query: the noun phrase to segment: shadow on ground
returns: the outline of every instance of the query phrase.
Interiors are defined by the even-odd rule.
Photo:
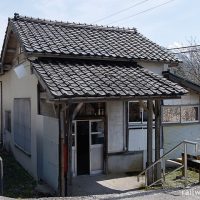
[[[73,178],[72,185],[72,195],[70,196],[81,196],[96,195],[107,194],[122,193],[130,191],[137,190],[143,187],[143,182],[138,183],[137,181],[137,177],[135,176],[128,176],[125,174],[113,174],[109,175],[105,175],[85,176],[80,176]]]

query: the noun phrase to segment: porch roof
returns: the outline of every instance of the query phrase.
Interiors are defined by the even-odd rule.
[[[59,99],[63,98],[84,97],[125,97],[156,97],[162,96],[162,98],[181,95],[187,93],[187,90],[186,90],[177,84],[170,81],[145,69],[133,62],[126,63],[124,62],[92,61],[57,59],[58,60],[52,59],[38,59],[31,62],[35,75],[41,80],[53,97]]]

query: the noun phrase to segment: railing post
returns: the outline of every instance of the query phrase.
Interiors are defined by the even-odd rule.
[[[2,197],[3,193],[3,161],[1,157],[0,158],[0,194]]]
[[[147,171],[145,171],[145,187],[147,187]]]
[[[184,172],[185,182],[185,186],[187,186],[187,177],[188,179],[187,174],[187,143],[184,142]]]
[[[166,172],[165,168],[166,170],[165,160],[163,157],[163,180],[165,183],[165,170]]]

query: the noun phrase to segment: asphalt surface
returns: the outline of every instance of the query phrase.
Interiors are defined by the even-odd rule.
[[[44,198],[40,198],[40,200],[82,200],[80,199],[87,200],[104,200],[132,200],[130,199],[145,200],[147,199],[150,200],[196,200],[196,199],[200,200],[200,186],[189,187],[191,188],[181,189],[176,189],[170,190],[172,189],[152,190],[146,191],[142,190],[138,190],[126,192],[123,192],[116,194],[95,195],[87,196],[65,197],[54,197]],[[0,197],[0,199],[4,200],[8,200],[12,198],[2,197]]]

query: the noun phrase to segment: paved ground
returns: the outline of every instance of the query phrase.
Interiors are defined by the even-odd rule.
[[[141,183],[138,184],[136,177],[132,176],[116,175],[105,176],[104,174],[99,176],[80,176],[74,179],[73,180],[72,196],[63,198],[56,197],[44,198],[40,198],[40,200],[82,200],[80,199],[87,200],[105,200],[103,199],[110,200],[129,200],[133,199],[142,200],[161,200],[159,199],[166,200],[193,200],[200,199],[200,184],[186,189],[175,189],[171,190],[167,189],[157,190],[138,190],[137,188],[141,186]],[[0,196],[0,200],[8,200],[11,198],[1,197]]]
[[[75,197],[58,198],[54,197],[48,198],[41,198],[40,200],[88,200],[114,200],[130,200],[134,199],[141,200],[147,200],[145,199],[152,200],[195,200],[200,199],[200,186],[195,186],[197,187],[193,187],[185,189],[167,190],[160,190],[152,191],[154,190],[146,191],[134,191],[124,192],[112,194],[99,195]],[[5,200],[9,200],[9,198],[1,197],[0,198],[0,199]]]
[[[105,175],[85,176],[78,176],[73,179],[72,196],[85,196],[92,195],[111,194],[125,192],[132,190],[134,190],[139,188],[144,184],[144,180],[138,183],[137,180],[137,176],[129,176],[125,174],[108,174],[110,175]]]

